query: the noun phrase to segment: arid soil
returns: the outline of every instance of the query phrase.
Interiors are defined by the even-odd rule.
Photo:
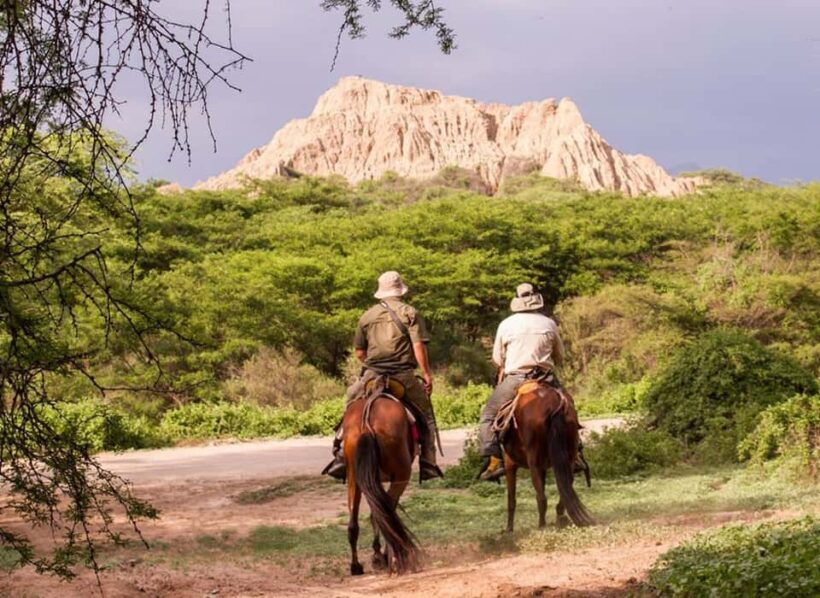
[[[512,554],[502,551],[492,557],[472,547],[434,548],[427,553],[423,571],[400,578],[371,573],[355,578],[348,577],[344,561],[310,557],[256,558],[252,553],[235,549],[235,540],[245,538],[258,526],[287,526],[298,530],[337,520],[346,512],[345,487],[314,475],[245,479],[238,475],[225,480],[208,477],[171,480],[162,473],[153,483],[146,474],[136,486],[139,495],[151,501],[161,512],[160,520],[142,524],[142,532],[154,547],[148,551],[135,542],[123,548],[107,547],[99,560],[104,566],[100,576],[103,595],[111,597],[130,596],[308,596],[429,595],[438,596],[605,596],[626,594],[663,551],[701,529],[734,520],[748,520],[780,516],[774,511],[709,513],[653,520],[664,530],[663,535],[606,543],[602,546],[541,554]],[[0,576],[0,596],[100,596],[100,588],[92,572],[80,568],[76,579],[68,583],[24,569]],[[368,550],[361,546],[361,555],[370,573]],[[45,545],[50,540],[46,530],[40,530],[39,541]],[[218,549],[206,545],[205,540],[218,543]],[[14,520],[4,519],[2,526],[14,525]]]
[[[401,596],[432,595],[439,597],[484,596],[621,596],[640,580],[659,554],[701,529],[734,520],[748,520],[779,516],[776,512],[741,513],[716,513],[659,521],[670,530],[662,541],[652,538],[568,552],[487,557],[471,550],[428,555],[428,562],[421,572],[398,578],[376,573],[351,579],[339,571],[329,574],[315,574],[305,565],[234,557],[229,550],[216,559],[197,554],[199,536],[229,532],[233,537],[243,536],[258,525],[310,526],[328,520],[345,511],[344,487],[307,478],[296,479],[299,491],[261,504],[241,504],[237,499],[244,494],[283,483],[281,478],[248,482],[167,484],[139,489],[163,512],[160,520],[142,525],[145,536],[155,545],[171,545],[158,560],[151,550],[134,547],[112,551],[100,579],[105,597],[146,596],[336,596],[343,597],[381,595]],[[18,571],[0,580],[0,594],[11,596],[59,596],[84,598],[101,592],[92,573],[81,570],[77,580],[67,583],[26,570]],[[369,557],[363,546],[362,558]]]

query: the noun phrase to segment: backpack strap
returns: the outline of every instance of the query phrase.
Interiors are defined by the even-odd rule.
[[[380,301],[380,305],[384,307],[388,312],[392,320],[403,336],[410,337],[409,331],[405,325],[400,319],[394,310],[384,301]]]

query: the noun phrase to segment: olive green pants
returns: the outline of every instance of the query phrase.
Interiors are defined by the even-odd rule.
[[[426,393],[422,384],[416,376],[414,370],[407,370],[402,372],[390,374],[390,377],[396,379],[405,387],[406,399],[414,405],[425,417],[428,429],[426,441],[421,445],[421,458],[429,463],[436,464],[436,444],[437,432],[434,413],[431,401]],[[363,375],[347,389],[348,402],[359,397],[370,380],[376,378],[379,374],[370,370],[365,370]]]

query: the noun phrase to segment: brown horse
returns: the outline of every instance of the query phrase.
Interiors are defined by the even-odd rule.
[[[574,466],[579,450],[579,423],[574,409],[559,394],[555,389],[540,382],[523,389],[515,410],[516,426],[510,429],[504,442],[505,454],[504,464],[507,485],[508,513],[507,532],[513,531],[516,502],[516,474],[519,467],[527,468],[531,471],[532,482],[536,493],[539,516],[539,528],[544,528],[547,503],[545,491],[545,480],[547,469],[552,466],[559,494],[559,501],[556,508],[558,526],[563,527],[569,523],[567,516],[578,526],[590,525],[594,522],[573,488],[574,476]]]
[[[411,467],[416,451],[411,425],[403,405],[389,397],[379,396],[372,399],[360,399],[352,403],[343,418],[344,446],[347,468],[348,502],[349,513],[348,538],[352,554],[350,569],[352,575],[361,575],[364,567],[358,561],[357,544],[359,533],[358,513],[363,494],[371,510],[371,518],[374,534],[372,563],[375,568],[387,568],[399,574],[416,569],[418,561],[418,547],[414,537],[397,514],[398,501],[410,481]],[[381,552],[380,535],[384,537],[386,545],[385,553]],[[390,482],[386,492],[381,482]]]

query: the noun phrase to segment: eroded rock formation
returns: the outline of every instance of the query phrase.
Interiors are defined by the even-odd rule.
[[[267,178],[293,171],[315,175],[341,175],[353,182],[380,177],[389,170],[410,178],[430,178],[449,165],[476,171],[490,190],[496,190],[504,177],[536,170],[543,175],[561,179],[574,179],[589,190],[617,190],[629,195],[651,194],[671,197],[693,191],[697,180],[672,177],[648,156],[624,154],[613,148],[584,120],[575,104],[568,97],[558,101],[551,99],[514,106],[481,103],[471,99],[444,95],[435,91],[392,85],[356,77],[346,77],[320,97],[310,117],[294,120],[278,131],[266,146],[252,150],[234,168],[195,186],[201,189],[222,189],[240,186],[246,177]]]

